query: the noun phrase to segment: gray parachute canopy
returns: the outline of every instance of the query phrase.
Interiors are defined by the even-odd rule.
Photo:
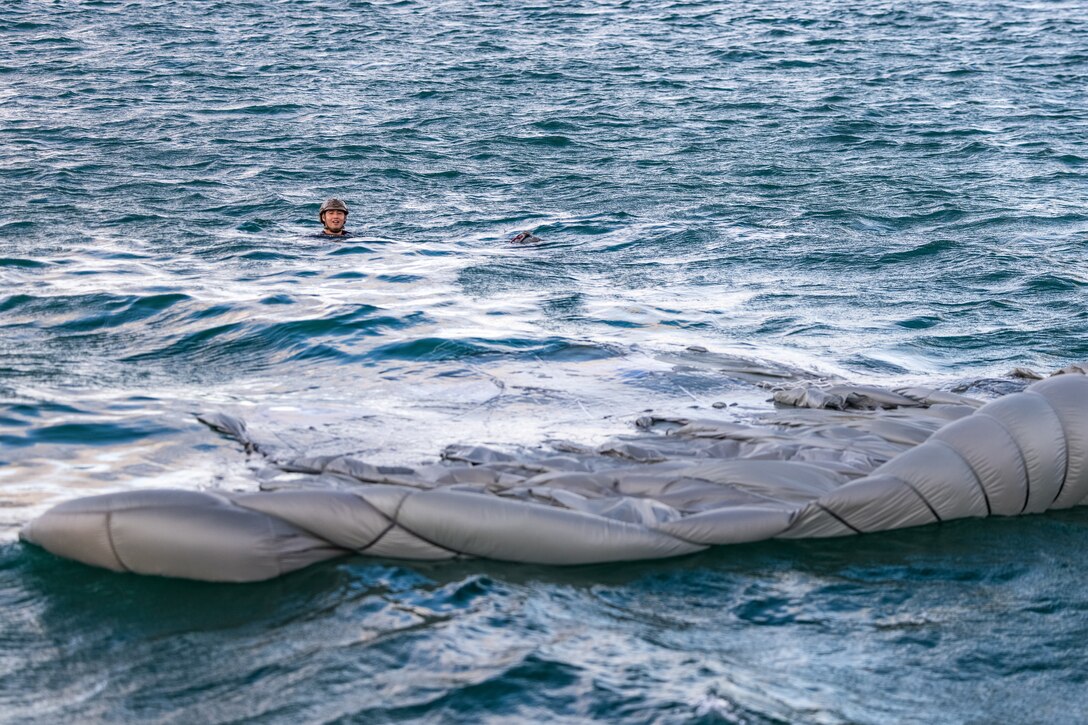
[[[576,564],[659,558],[697,552],[711,546],[780,538],[829,537],[912,527],[959,518],[1031,514],[1088,503],[1088,377],[1064,373],[985,404],[952,394],[922,389],[891,391],[865,387],[799,388],[778,393],[778,402],[795,406],[770,428],[712,421],[646,419],[643,425],[669,424],[671,433],[616,441],[596,450],[570,449],[547,459],[524,463],[487,449],[465,448],[447,452],[448,463],[419,469],[378,467],[346,457],[303,458],[278,463],[283,470],[313,475],[321,486],[251,493],[143,490],[77,499],[56,506],[22,528],[21,537],[56,554],[112,570],[216,581],[258,581],[348,553],[426,561],[470,557],[547,564]],[[210,415],[205,422],[261,450],[240,420]]]

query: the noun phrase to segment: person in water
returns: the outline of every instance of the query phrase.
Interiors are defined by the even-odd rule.
[[[319,212],[319,218],[323,226],[322,233],[316,236],[325,237],[351,238],[352,234],[344,229],[348,213],[348,209],[345,203],[337,198],[330,198],[321,205]]]

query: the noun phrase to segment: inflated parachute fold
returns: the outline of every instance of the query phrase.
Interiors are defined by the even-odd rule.
[[[24,527],[21,537],[58,555],[117,571],[217,581],[260,581],[347,553],[428,561],[468,556],[545,564],[576,564],[659,558],[696,552],[711,546],[776,538],[830,537],[910,527],[961,518],[1031,514],[1088,503],[1088,376],[1064,373],[976,408],[949,406],[948,422],[929,434],[889,420],[838,444],[840,455],[861,449],[859,456],[837,455],[831,465],[818,460],[829,439],[804,448],[804,456],[777,460],[760,457],[758,446],[744,448],[747,433],[712,433],[722,440],[733,434],[738,457],[668,460],[594,472],[547,472],[505,481],[501,469],[463,468],[431,481],[342,459],[296,464],[354,480],[352,486],[240,493],[175,490],[142,490],[77,499],[58,505]],[[880,462],[869,470],[848,470],[856,459]]]

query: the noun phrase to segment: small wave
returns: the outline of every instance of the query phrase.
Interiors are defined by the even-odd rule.
[[[419,275],[407,274],[403,274],[387,275],[383,274],[376,277],[379,281],[402,284],[425,281],[425,277]]]
[[[547,132],[569,132],[577,130],[577,126],[569,122],[561,120],[543,120],[536,121],[531,124],[536,129]]]
[[[157,427],[145,426],[129,423],[64,423],[36,427],[27,431],[24,435],[0,435],[0,444],[18,448],[42,444],[101,445],[113,445],[132,442],[163,433],[164,429]]]
[[[507,338],[494,340],[479,338],[455,339],[429,337],[391,343],[377,347],[367,354],[367,358],[430,361],[449,361],[488,356],[509,356],[557,360],[584,361],[611,357],[616,354],[606,347],[590,344],[581,344],[560,338],[530,339]]]
[[[957,251],[962,245],[953,239],[938,239],[920,245],[912,249],[888,253],[879,258],[880,264],[890,264],[911,263],[929,257],[938,256],[950,252]]]
[[[167,345],[127,355],[121,360],[130,363],[169,363],[183,361],[193,365],[203,364],[214,366],[222,373],[222,366],[230,366],[236,369],[262,369],[283,360],[338,359],[346,362],[356,358],[356,353],[344,348],[360,336],[368,337],[415,324],[420,319],[413,315],[403,318],[375,314],[379,309],[369,305],[360,305],[344,313],[328,317],[261,323],[231,321],[177,337]],[[227,305],[215,308],[216,316],[226,314],[237,315],[245,312]],[[191,318],[212,316],[209,309]]]
[[[240,254],[235,257],[237,259],[252,261],[296,260],[299,259],[297,255],[287,253],[263,250],[256,250],[247,252]]]
[[[935,316],[919,316],[899,321],[896,324],[901,327],[908,329],[928,329],[934,327],[942,322],[942,318]]]
[[[540,136],[516,137],[509,139],[516,143],[531,146],[541,146],[555,148],[563,148],[571,146],[574,142],[568,136],[554,134]]]
[[[727,62],[740,62],[752,60],[761,60],[770,57],[765,52],[747,49],[731,49],[727,50],[712,50],[709,55],[717,60]]]
[[[155,316],[181,302],[190,300],[190,296],[180,293],[171,293],[141,297],[133,297],[98,300],[94,307],[106,310],[51,326],[50,329],[67,332],[81,332],[116,327],[146,320]]]
[[[0,258],[0,267],[31,268],[42,268],[48,266],[48,264],[37,260],[18,258]]]
[[[950,152],[954,156],[967,156],[972,157],[987,154],[999,153],[999,150],[995,146],[978,141],[975,141],[959,147]]]
[[[834,134],[832,135],[814,137],[810,139],[813,143],[822,144],[858,144],[867,140],[858,136],[847,134]]]
[[[329,256],[343,256],[359,254],[369,254],[374,252],[373,248],[362,245],[353,244],[342,246],[338,246],[329,252],[328,251]]]
[[[144,297],[115,295],[106,293],[71,295],[39,296],[19,294],[0,300],[0,312],[18,312],[22,320],[7,316],[6,323],[26,323],[51,329],[80,329],[84,326],[110,326],[151,316],[188,297],[180,293],[156,295]],[[63,319],[75,315],[75,319]]]
[[[991,213],[981,217],[973,216],[953,225],[952,228],[962,230],[972,230],[1007,227],[1018,227],[1027,228],[1044,226],[1049,227],[1053,226],[1057,227],[1072,226],[1088,221],[1088,214],[1074,213],[1061,214],[1049,216],[1025,213],[1019,214],[1013,213],[1009,210],[998,213]]]
[[[194,115],[211,116],[252,115],[264,116],[269,115],[293,114],[306,109],[306,107],[292,103],[283,104],[241,104],[217,108],[197,109],[190,110]]]
[[[1088,280],[1075,278],[1067,275],[1065,276],[1053,273],[1048,273],[1031,277],[1023,282],[1024,291],[1032,293],[1048,293],[1074,291],[1081,289],[1088,285]]]

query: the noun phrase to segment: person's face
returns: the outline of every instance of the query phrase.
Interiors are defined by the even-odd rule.
[[[324,227],[331,232],[338,232],[342,230],[346,222],[347,215],[343,211],[337,210],[327,210],[323,216]]]

